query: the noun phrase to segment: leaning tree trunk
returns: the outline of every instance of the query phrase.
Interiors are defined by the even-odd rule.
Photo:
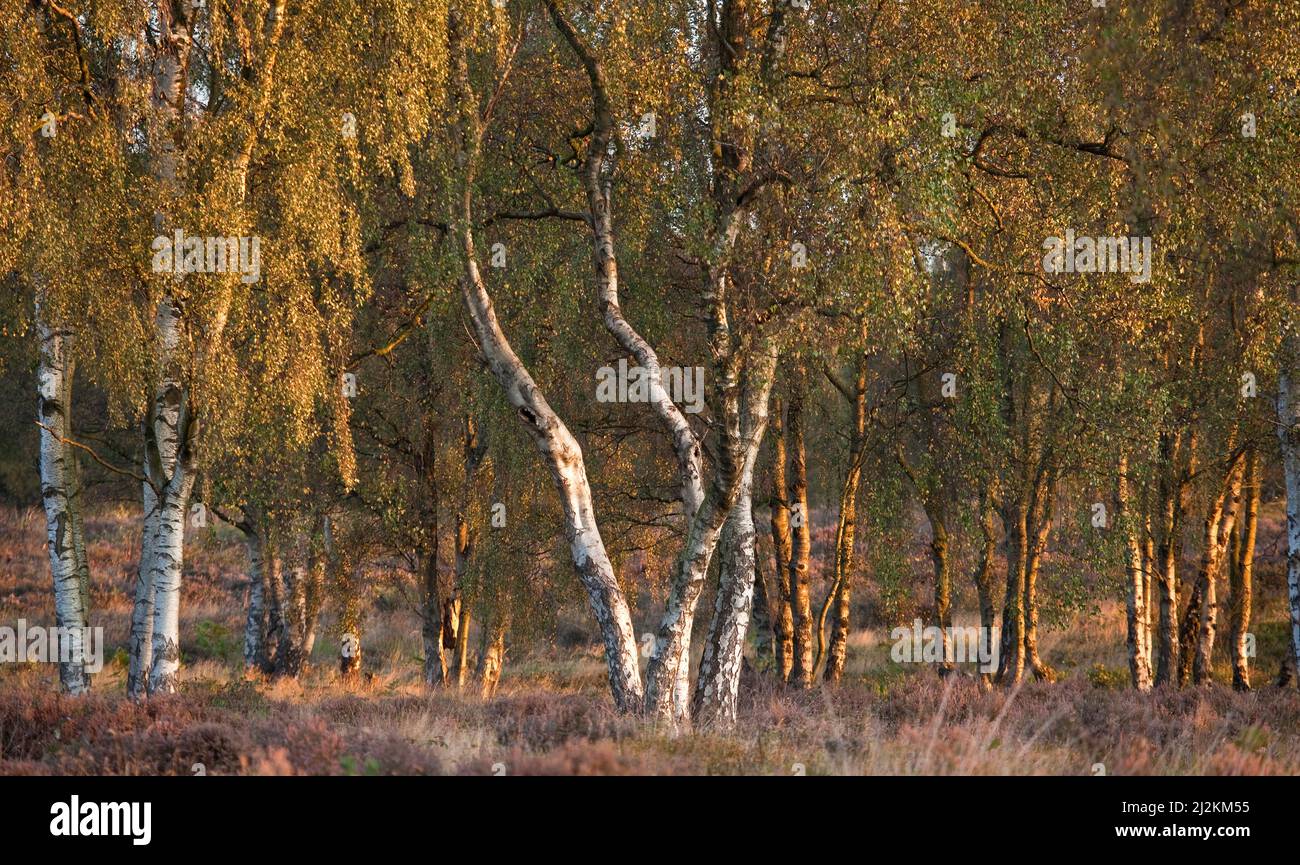
[[[1300,667],[1300,328],[1300,323],[1294,314],[1296,300],[1293,288],[1289,306],[1290,313],[1285,317],[1279,357],[1279,379],[1277,404],[1278,432],[1286,491],[1287,537],[1287,580],[1292,638],[1291,668]]]
[[[1253,562],[1256,543],[1260,497],[1259,454],[1253,445],[1247,449],[1243,485],[1245,513],[1236,525],[1231,546],[1229,615],[1230,621],[1230,640],[1234,690],[1250,690],[1250,681],[1248,635],[1251,617],[1253,581]]]
[[[804,385],[800,382],[795,385],[790,401],[788,418],[790,461],[789,496],[791,511],[792,549],[789,569],[791,586],[794,633],[793,667],[791,673],[791,682],[803,688],[811,688],[813,683],[813,669],[812,618],[810,596],[810,574],[811,516],[808,511],[806,456],[804,426]]]
[[[463,21],[453,9],[448,16],[448,38],[455,119],[453,134],[458,140],[458,165],[463,168],[452,209],[452,224],[462,260],[461,292],[482,356],[550,470],[563,508],[566,536],[576,572],[586,591],[604,643],[611,692],[616,706],[622,712],[640,712],[643,694],[637,659],[637,644],[629,609],[601,538],[581,448],[573,435],[552,408],[510,344],[500,326],[478,264],[473,229],[472,201],[483,136],[478,102],[471,87]]]
[[[778,397],[773,400],[771,419],[773,434],[772,473],[770,505],[770,517],[773,546],[777,593],[775,613],[773,617],[773,634],[775,645],[776,669],[781,682],[789,682],[794,660],[792,595],[790,577],[790,563],[792,556],[792,541],[790,529],[786,469],[787,454],[784,427],[784,402]]]
[[[71,333],[53,327],[41,317],[42,310],[38,298],[37,309],[40,344],[37,415],[40,426],[40,478],[47,525],[47,545],[53,581],[56,623],[60,630],[58,663],[61,688],[69,694],[80,695],[89,690],[90,684],[84,640],[88,616],[87,598],[81,582],[82,574],[75,535],[75,458],[67,442],[71,439],[70,402],[73,363],[70,357]]]
[[[1128,475],[1128,457],[1122,457],[1118,469],[1116,499],[1116,525],[1124,532],[1126,556],[1126,603],[1127,647],[1131,680],[1136,689],[1145,693],[1152,688],[1152,674],[1149,655],[1144,651],[1148,643],[1149,619],[1146,604],[1147,592],[1140,532],[1141,523],[1131,503],[1131,487]]]

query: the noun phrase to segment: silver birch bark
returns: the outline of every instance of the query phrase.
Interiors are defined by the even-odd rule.
[[[565,522],[565,533],[576,572],[585,588],[602,636],[613,698],[620,712],[639,712],[643,688],[637,661],[637,645],[628,605],[615,575],[598,528],[581,448],[573,435],[551,407],[503,333],[478,265],[472,226],[473,187],[481,151],[482,121],[470,82],[462,22],[456,9],[448,12],[448,30],[459,164],[465,168],[451,220],[463,259],[462,296],[485,361],[550,470],[561,501]]]
[[[70,356],[72,334],[44,320],[41,301],[37,299],[37,327],[40,339],[37,416],[40,424],[40,450],[39,463],[42,497],[46,514],[47,546],[53,582],[56,623],[61,630],[58,663],[61,689],[70,694],[79,696],[89,690],[90,680],[87,672],[84,639],[88,611],[76,538],[74,458],[66,442],[70,437],[70,396],[73,365]]]
[[[264,550],[262,536],[251,513],[241,527],[244,532],[248,558],[250,587],[245,626],[243,653],[245,670],[250,673],[263,668],[265,663],[265,599]]]
[[[1131,679],[1135,688],[1143,693],[1152,688],[1152,674],[1149,655],[1147,651],[1149,622],[1144,573],[1144,560],[1139,532],[1141,525],[1132,509],[1127,457],[1122,457],[1119,465],[1116,498],[1116,521],[1125,535],[1126,565],[1126,602],[1127,646]]]
[[[752,492],[754,468],[760,443],[766,432],[771,388],[774,380],[777,352],[774,344],[768,342],[759,356],[755,358],[744,398],[746,411],[741,427],[746,443],[741,478],[736,501],[729,513],[721,538],[720,581],[692,703],[696,724],[702,728],[733,726],[737,718],[738,696],[745,638],[750,620],[756,571],[755,529],[752,510]]]
[[[1287,581],[1292,639],[1292,664],[1300,667],[1300,330],[1294,313],[1296,300],[1294,288],[1284,323],[1280,347],[1277,406],[1278,432],[1286,493]]]
[[[667,431],[675,455],[685,524],[689,528],[704,501],[700,443],[685,416],[665,389],[657,353],[626,319],[619,303],[619,277],[612,209],[612,156],[610,147],[615,126],[602,64],[560,12],[554,1],[546,3],[557,28],[583,64],[589,79],[593,102],[592,133],[587,150],[582,178],[589,209],[586,219],[592,234],[592,255],[598,303],[604,325],[623,349],[633,356],[648,378],[650,407]],[[674,721],[682,724],[689,719],[689,637],[693,610],[684,613],[687,650],[677,656],[676,677],[672,692]],[[684,608],[680,598],[670,600],[668,605]]]

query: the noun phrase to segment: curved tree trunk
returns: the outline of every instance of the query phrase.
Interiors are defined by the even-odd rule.
[[[448,14],[449,47],[459,164],[465,169],[457,190],[459,198],[452,207],[452,223],[462,259],[461,295],[485,361],[551,472],[564,512],[565,533],[577,575],[584,586],[603,640],[611,690],[616,707],[623,712],[640,712],[643,696],[635,636],[630,612],[599,532],[581,448],[568,428],[553,410],[503,333],[478,265],[473,231],[472,200],[481,148],[481,112],[470,83],[463,29],[464,24],[454,9]]]
[[[823,675],[825,682],[838,682],[842,676],[847,656],[847,644],[851,626],[852,582],[854,567],[857,516],[856,505],[866,447],[866,385],[867,367],[865,353],[857,361],[852,391],[827,369],[827,375],[843,396],[850,401],[853,419],[849,453],[849,461],[841,491],[836,537],[835,577],[818,619],[818,657],[815,664],[821,664],[823,632],[828,609],[833,605],[835,612],[829,649]]]

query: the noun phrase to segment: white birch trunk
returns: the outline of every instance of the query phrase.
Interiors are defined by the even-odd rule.
[[[1292,635],[1292,655],[1295,662],[1300,663],[1300,332],[1296,331],[1300,324],[1292,313],[1285,317],[1279,361],[1279,387],[1277,401],[1278,431],[1286,492],[1287,536],[1287,581]],[[1290,301],[1293,314],[1295,300]]]
[[[248,556],[250,587],[244,634],[243,657],[246,672],[252,672],[263,668],[265,660],[265,634],[264,551],[262,538],[255,516],[246,513],[246,523],[243,527]]]
[[[140,558],[138,565],[134,600],[128,644],[129,664],[127,683],[127,695],[133,699],[140,699],[145,695],[147,688],[147,677],[152,664],[153,606],[154,599],[152,582],[153,548],[157,528],[158,498],[149,482],[143,486],[143,504],[144,510]],[[146,478],[149,471],[146,464]]]
[[[753,473],[751,464],[742,480],[741,491],[724,527],[720,541],[721,551],[719,588],[715,598],[713,616],[700,665],[693,698],[693,715],[697,728],[726,727],[735,724],[744,645],[752,608],[755,570],[755,530],[752,511],[752,487]]]
[[[565,531],[575,569],[585,588],[602,636],[613,698],[620,712],[638,712],[643,691],[637,660],[637,645],[629,609],[598,530],[581,448],[571,432],[551,407],[509,343],[498,322],[491,299],[478,267],[472,228],[472,194],[480,153],[482,131],[478,105],[470,84],[462,21],[454,10],[448,14],[449,39],[460,162],[464,169],[459,201],[453,206],[455,233],[460,244],[464,272],[461,284],[463,299],[485,361],[550,470],[560,498],[565,521]]]
[[[1147,606],[1147,594],[1138,517],[1132,510],[1127,457],[1122,457],[1118,470],[1116,521],[1125,534],[1127,643],[1131,679],[1135,688],[1143,693],[1152,688],[1152,675],[1149,651],[1149,618]]]
[[[76,486],[74,458],[65,442],[70,434],[70,399],[72,364],[69,354],[71,335],[42,320],[39,298],[37,308],[40,351],[38,374],[38,419],[41,424],[39,468],[47,528],[47,544],[53,582],[56,623],[63,631],[60,638],[58,663],[61,688],[69,694],[80,695],[89,690],[89,675],[86,668],[84,636],[88,613],[86,592],[82,582],[83,574],[76,541],[76,522],[73,500]]]

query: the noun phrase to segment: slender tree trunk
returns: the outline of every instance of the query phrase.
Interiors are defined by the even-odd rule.
[[[1285,317],[1279,355],[1279,376],[1277,406],[1278,431],[1286,493],[1287,563],[1287,580],[1292,640],[1291,667],[1300,667],[1300,323],[1295,314],[1297,289],[1292,287],[1288,313]]]
[[[992,658],[996,613],[993,595],[993,572],[996,555],[997,539],[995,524],[995,508],[987,482],[981,491],[980,510],[980,525],[983,541],[973,580],[975,584],[979,603],[981,628],[980,637],[980,657]],[[992,677],[981,663],[979,678],[981,690],[989,690]]]
[[[345,679],[354,679],[362,670],[362,607],[358,589],[360,580],[355,563],[348,561],[339,570],[341,607],[339,617],[340,645],[340,655],[339,668],[341,677]]]
[[[847,644],[851,626],[852,584],[854,568],[857,515],[856,506],[866,447],[866,390],[867,370],[866,357],[862,354],[857,362],[852,394],[836,377],[831,380],[846,398],[850,398],[853,417],[848,466],[841,492],[836,538],[835,578],[818,618],[818,655],[815,666],[821,664],[823,632],[828,611],[833,604],[835,611],[830,646],[823,675],[825,682],[838,682],[842,676],[847,656]]]
[[[439,528],[438,516],[440,495],[437,474],[437,436],[433,416],[426,416],[424,423],[425,437],[420,468],[427,498],[427,538],[423,555],[423,601],[421,610],[424,659],[423,674],[425,683],[431,686],[440,685],[446,678],[446,665],[443,652],[442,601],[438,570]]]
[[[1230,639],[1233,674],[1233,687],[1237,690],[1251,690],[1248,648],[1248,635],[1251,618],[1253,579],[1253,562],[1255,553],[1260,497],[1259,454],[1253,445],[1246,451],[1243,488],[1245,509],[1242,519],[1237,522],[1233,538],[1230,571]]]
[[[754,592],[752,618],[755,634],[755,669],[762,674],[769,671],[775,666],[775,645],[773,637],[773,622],[771,612],[770,596],[761,564],[762,560],[757,554],[756,549]],[[752,494],[750,504],[752,522]]]
[[[1157,556],[1159,601],[1158,621],[1160,645],[1157,660],[1155,685],[1176,683],[1179,651],[1178,594],[1177,568],[1180,549],[1181,522],[1178,518],[1181,512],[1176,460],[1177,450],[1174,433],[1165,430],[1160,436],[1159,525]]]
[[[1234,458],[1225,482],[1226,490],[1218,495],[1218,517],[1213,526],[1206,525],[1208,547],[1203,551],[1201,584],[1203,588],[1203,597],[1199,615],[1199,631],[1192,673],[1194,684],[1206,684],[1211,682],[1213,650],[1217,632],[1219,575],[1226,555],[1230,556],[1229,542],[1234,530],[1241,503],[1242,478],[1239,469],[1239,458]]]
[[[772,413],[773,436],[772,477],[770,515],[773,544],[777,594],[775,614],[773,618],[773,633],[776,650],[776,667],[780,681],[789,682],[794,660],[793,635],[793,598],[790,577],[790,563],[792,556],[792,542],[789,519],[789,508],[786,477],[787,452],[784,428],[784,402],[778,397],[773,400]]]
[[[1124,532],[1126,556],[1126,612],[1128,657],[1131,679],[1135,688],[1143,692],[1149,691],[1153,685],[1149,657],[1146,653],[1148,620],[1139,515],[1132,508],[1127,456],[1121,458],[1117,476],[1116,507],[1116,526]]]
[[[790,463],[789,491],[792,543],[790,570],[794,632],[794,653],[791,682],[803,688],[812,688],[814,675],[812,631],[813,625],[810,598],[810,572],[811,516],[808,509],[806,457],[803,412],[806,386],[800,373],[792,390],[788,415]]]
[[[53,581],[56,623],[60,629],[58,666],[61,688],[68,694],[79,695],[89,691],[85,638],[88,616],[87,596],[82,584],[82,570],[77,547],[75,505],[75,458],[66,442],[71,437],[70,400],[73,365],[70,355],[71,334],[53,327],[42,318],[41,302],[38,298],[37,307],[40,346],[37,417],[40,424],[40,479],[46,516],[47,546]]]
[[[1002,624],[1001,643],[997,681],[1002,684],[1013,685],[1019,683],[1023,675],[1025,660],[1023,633],[1027,527],[1027,512],[1023,489],[1002,508],[1002,519],[1007,540],[1006,579]]]
[[[454,683],[458,689],[463,689],[469,672],[469,640],[472,618],[471,605],[461,602],[456,641],[449,677]]]
[[[1053,681],[1056,673],[1040,658],[1038,646],[1038,619],[1037,586],[1041,563],[1053,523],[1055,475],[1054,454],[1049,446],[1042,457],[1043,462],[1033,488],[1033,496],[1029,510],[1026,535],[1028,543],[1025,567],[1024,634],[1025,659],[1036,680]]]
[[[148,673],[152,665],[153,594],[152,577],[153,548],[157,530],[158,512],[158,499],[151,486],[146,482],[143,486],[143,503],[144,511],[140,557],[138,563],[130,630],[128,642],[129,662],[127,685],[128,696],[134,700],[142,699],[146,695]]]

